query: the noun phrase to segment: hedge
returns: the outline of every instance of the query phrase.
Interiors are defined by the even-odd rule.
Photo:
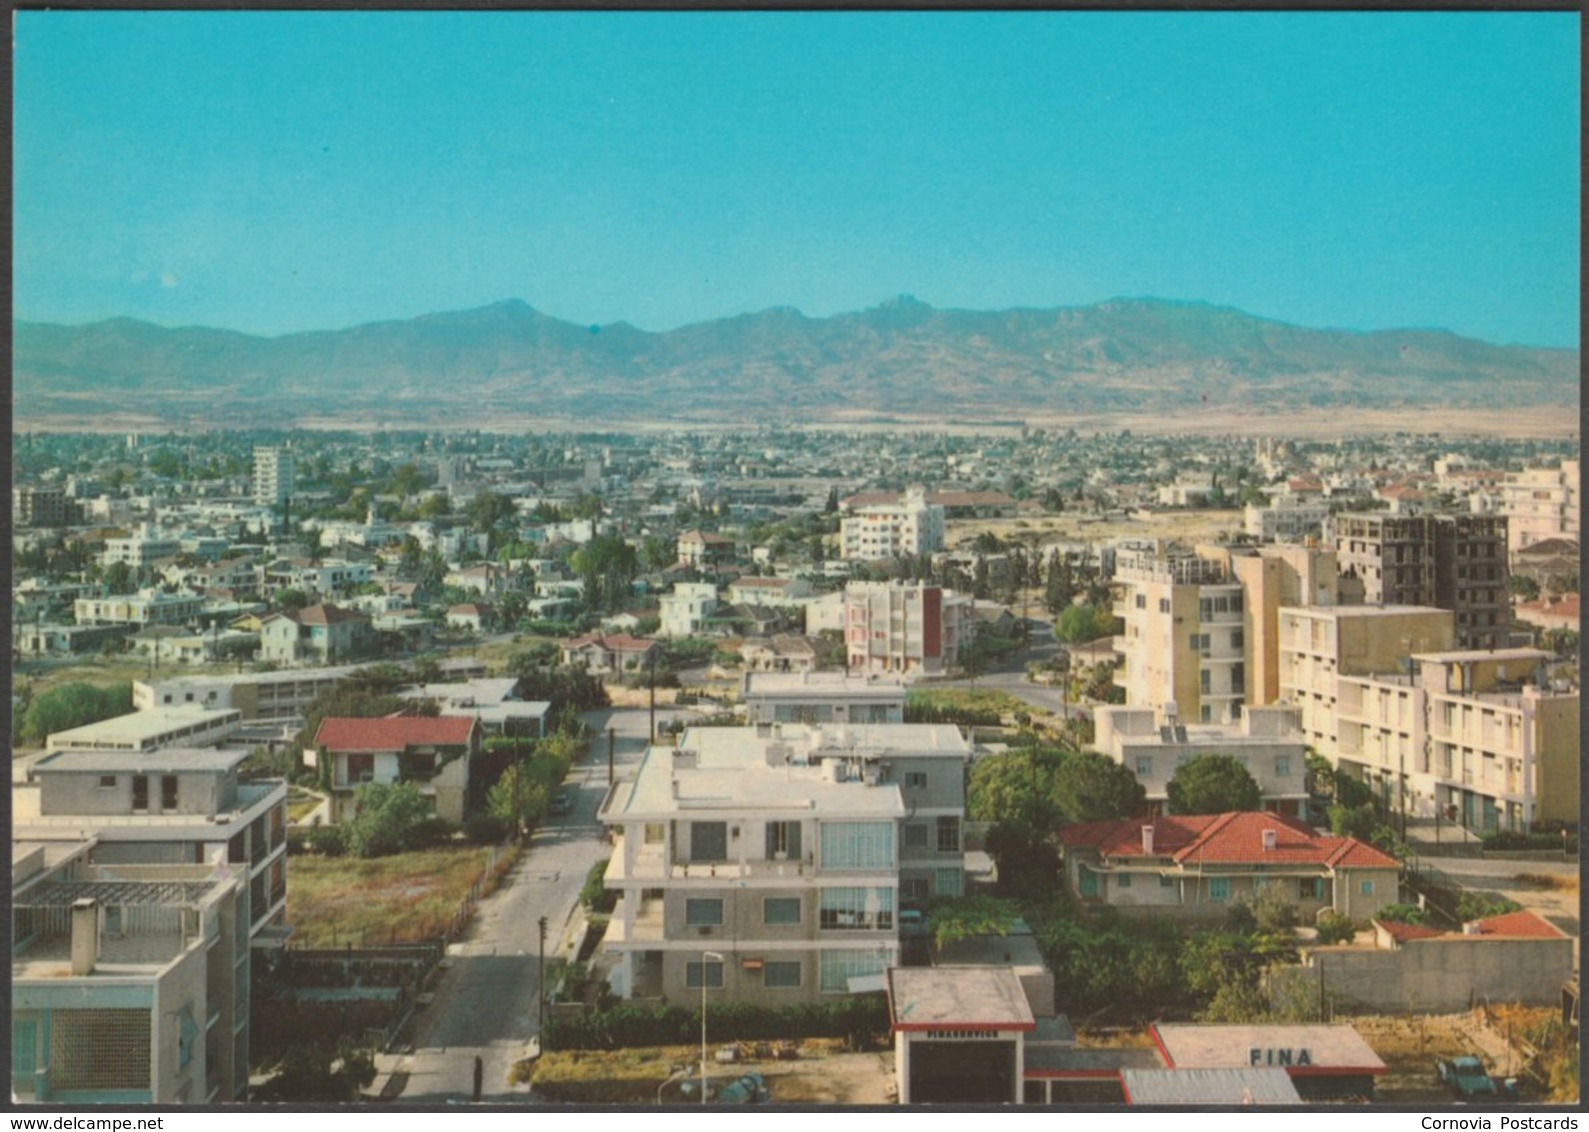
[[[883,996],[850,996],[830,1003],[769,1007],[739,1002],[708,1007],[708,1040],[714,1042],[820,1038],[855,1039],[884,1036],[889,1030],[888,1008]],[[545,1048],[552,1050],[593,1050],[690,1044],[701,1041],[700,1014],[676,1005],[646,1006],[619,1004],[605,1010],[591,1011],[573,1018],[549,1018],[542,1037]]]
[[[1562,851],[1565,842],[1560,832],[1529,832],[1506,830],[1487,832],[1482,837],[1481,842],[1484,849],[1494,851],[1524,851],[1533,850]],[[1576,833],[1569,833],[1565,843],[1568,854],[1576,854],[1578,847],[1578,839]]]

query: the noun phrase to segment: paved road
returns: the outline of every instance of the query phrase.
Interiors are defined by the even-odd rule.
[[[576,943],[569,935],[580,889],[591,866],[608,855],[595,814],[607,790],[607,726],[615,728],[614,769],[619,777],[632,773],[646,745],[648,712],[619,710],[591,713],[585,718],[599,733],[585,762],[573,769],[565,783],[575,797],[571,814],[547,820],[536,832],[525,855],[495,895],[483,901],[466,939],[452,946],[433,1004],[420,1013],[411,1053],[379,1056],[377,1090],[393,1076],[402,1087],[400,1101],[430,1103],[472,1100],[474,1057],[483,1059],[483,1101],[501,1103],[524,1099],[527,1089],[508,1085],[508,1072],[540,1030],[537,1015],[539,993],[537,919],[544,914],[550,923],[546,957],[568,956]],[[675,713],[658,711],[659,723]]]

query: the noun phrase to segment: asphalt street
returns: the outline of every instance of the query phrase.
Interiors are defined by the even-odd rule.
[[[547,959],[569,955],[571,923],[587,871],[608,853],[596,814],[608,784],[606,729],[615,731],[613,767],[617,778],[633,773],[645,748],[649,726],[644,709],[591,712],[585,718],[596,733],[586,760],[572,769],[564,784],[573,794],[573,810],[564,817],[549,817],[536,831],[524,855],[496,893],[482,902],[466,939],[451,946],[432,1003],[419,1012],[411,1051],[379,1055],[376,1090],[405,1102],[436,1103],[472,1101],[475,1057],[482,1060],[482,1102],[522,1102],[528,1090],[508,1084],[509,1071],[539,1035],[539,953],[537,920],[548,917]],[[675,713],[658,712],[659,723]]]

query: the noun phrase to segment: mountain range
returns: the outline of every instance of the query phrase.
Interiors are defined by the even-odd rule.
[[[976,419],[1220,408],[1247,411],[1578,405],[1579,351],[1490,344],[1439,330],[1348,331],[1295,326],[1204,303],[1122,298],[1084,307],[982,311],[939,309],[904,295],[867,310],[813,319],[785,306],[653,333],[625,323],[586,327],[553,318],[515,299],[472,310],[271,337],[207,328],[169,328],[125,318],[77,326],[15,321],[13,341],[14,404],[18,418],[110,414],[287,423],[307,416],[436,424],[465,403],[474,412],[615,420],[754,420]]]

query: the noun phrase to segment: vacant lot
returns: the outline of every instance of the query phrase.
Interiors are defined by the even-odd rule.
[[[1521,1073],[1523,1056],[1509,1045],[1506,1033],[1486,1020],[1481,1011],[1444,1015],[1414,1016],[1364,1016],[1338,1019],[1351,1023],[1386,1064],[1389,1072],[1377,1083],[1376,1100],[1380,1103],[1418,1105],[1453,1103],[1454,1095],[1435,1079],[1435,1059],[1466,1055],[1478,1055],[1493,1076],[1506,1076]],[[1517,1031],[1523,1029],[1522,1019],[1551,1014],[1551,1008],[1513,1008],[1507,1010],[1518,1017],[1512,1024]],[[1547,1101],[1538,1091],[1526,1091],[1523,1099],[1537,1103]]]
[[[478,847],[427,850],[367,860],[299,855],[290,859],[287,919],[294,928],[294,944],[307,947],[372,946],[395,942],[418,942],[437,938],[447,927],[473,886],[487,887],[491,849]]]

